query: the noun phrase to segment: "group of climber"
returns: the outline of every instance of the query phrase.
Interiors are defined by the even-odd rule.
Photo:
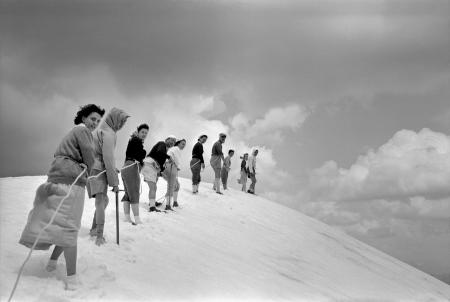
[[[90,234],[96,238],[95,243],[100,246],[106,242],[104,237],[105,211],[109,201],[107,195],[108,187],[112,187],[112,192],[119,193],[119,182],[118,173],[121,172],[125,193],[122,199],[126,221],[136,224],[142,223],[139,216],[139,205],[141,173],[149,188],[149,212],[162,212],[157,208],[163,204],[156,201],[157,180],[162,176],[167,182],[167,190],[165,195],[166,205],[164,212],[178,206],[177,196],[180,186],[177,173],[181,170],[181,152],[186,146],[186,139],[177,139],[172,135],[154,145],[147,155],[143,145],[149,130],[148,124],[141,124],[131,136],[127,146],[124,165],[120,170],[116,170],[114,154],[118,132],[125,124],[130,115],[118,108],[112,108],[103,120],[105,110],[94,104],[88,104],[80,108],[74,119],[75,125],[61,141],[54,154],[54,159],[49,170],[47,181],[37,188],[32,210],[30,212],[19,242],[27,247],[39,250],[46,250],[55,245],[46,268],[48,272],[56,269],[58,258],[64,253],[67,275],[65,282],[67,290],[74,290],[79,286],[76,272],[77,250],[77,239],[84,207],[85,188],[90,198],[95,198],[95,210]],[[226,139],[226,135],[221,133],[217,142],[213,145],[210,163],[215,175],[215,179],[213,189],[219,194],[223,194],[220,190],[220,182],[227,190],[227,180],[234,151],[229,149],[228,156],[224,157],[222,146]],[[203,157],[203,145],[207,139],[207,135],[201,135],[193,148],[190,166],[192,173],[193,194],[198,193],[201,171],[205,169],[205,163]],[[249,158],[247,153],[242,156],[240,183],[245,193],[247,178],[252,180],[248,193],[254,193],[256,180],[256,157],[259,150],[254,150]],[[131,221],[130,208],[133,212],[135,221]]]

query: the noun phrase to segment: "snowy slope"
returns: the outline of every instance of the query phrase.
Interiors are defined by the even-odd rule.
[[[227,191],[223,197],[213,193],[209,184],[202,183],[198,196],[191,195],[189,180],[181,179],[180,208],[174,213],[148,213],[146,204],[140,203],[144,225],[135,226],[121,222],[121,246],[115,245],[114,202],[112,194],[107,212],[106,237],[109,243],[98,248],[87,235],[94,209],[93,200],[86,200],[79,241],[78,270],[83,286],[76,292],[65,292],[62,279],[66,273],[62,256],[56,273],[47,273],[44,268],[50,252],[36,251],[26,267],[15,296],[15,301],[52,301],[213,300],[258,300],[335,301],[450,301],[450,286],[348,236],[298,212],[261,198],[233,190]],[[33,201],[34,191],[46,177],[0,178],[1,227],[0,231],[1,299],[6,300],[13,285],[16,274],[28,251],[17,243]],[[165,183],[161,180],[157,196],[162,196]],[[143,187],[142,200],[147,201],[147,188]]]

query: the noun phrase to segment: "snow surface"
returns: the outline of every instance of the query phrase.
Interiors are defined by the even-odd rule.
[[[48,273],[44,270],[50,251],[35,251],[25,269],[13,301],[115,301],[230,300],[361,301],[450,301],[450,286],[347,235],[301,213],[262,198],[233,190],[226,191],[221,197],[211,190],[211,184],[202,183],[199,195],[192,195],[189,179],[180,179],[181,187],[179,201],[182,206],[172,213],[147,213],[147,202],[141,202],[141,216],[144,224],[136,226],[123,222],[123,212],[121,208],[121,239],[120,246],[115,245],[115,216],[114,195],[110,194],[110,204],[107,210],[106,236],[108,243],[98,248],[88,234],[94,210],[94,201],[86,198],[85,207],[78,244],[78,273],[83,285],[75,292],[65,291],[63,281],[65,274],[64,257],[60,258],[56,272]],[[0,256],[1,274],[0,296],[3,301],[8,298],[20,266],[29,250],[17,243],[32,205],[35,190],[45,177],[0,178]],[[157,197],[162,196],[166,182],[160,181]],[[147,187],[143,185],[142,200],[147,201]]]

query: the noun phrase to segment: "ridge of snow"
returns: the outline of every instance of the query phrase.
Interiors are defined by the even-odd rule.
[[[167,214],[147,211],[147,185],[143,183],[140,208],[143,225],[134,226],[123,221],[123,210],[120,202],[120,246],[115,245],[115,196],[109,192],[110,201],[106,214],[105,234],[108,243],[98,248],[88,234],[94,211],[94,200],[86,198],[78,244],[78,275],[83,285],[75,292],[65,291],[63,282],[65,274],[64,256],[60,258],[56,272],[47,273],[45,267],[50,251],[35,251],[24,270],[13,301],[102,301],[225,300],[365,301],[450,301],[450,286],[339,231],[301,213],[265,199],[231,189],[222,196],[214,193],[209,183],[201,183],[199,195],[192,195],[190,180],[180,178],[179,208]],[[36,188],[46,180],[45,176],[0,178],[0,299],[7,300],[20,266],[29,250],[17,243],[32,205]],[[165,192],[165,181],[159,181],[157,198]]]

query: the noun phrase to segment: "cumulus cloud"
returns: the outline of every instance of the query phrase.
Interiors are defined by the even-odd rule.
[[[360,156],[357,160],[349,169],[339,168],[334,161],[330,161],[311,172],[310,185],[314,196],[319,199],[325,199],[337,201],[342,200],[369,200],[379,198],[398,198],[406,196],[444,196],[450,194],[450,144],[450,136],[427,129],[424,129],[417,133],[413,131],[403,130],[396,133],[393,138],[377,150],[370,150],[366,155]]]
[[[287,171],[280,169],[273,149],[257,137],[254,144],[246,133],[247,129],[253,133],[258,130],[263,137],[263,131],[296,131],[302,122],[276,123],[277,114],[292,111],[291,117],[296,119],[301,118],[299,106],[268,108],[263,119],[253,121],[246,117],[246,122],[250,125],[249,129],[242,128],[236,129],[239,125],[214,118],[214,114],[226,110],[226,103],[215,95],[164,93],[166,94],[151,94],[131,97],[124,94],[118,89],[118,85],[110,69],[103,65],[95,65],[87,70],[69,69],[46,80],[49,86],[58,88],[58,93],[33,93],[40,91],[32,88],[23,90],[7,81],[1,83],[2,108],[8,108],[1,111],[1,130],[3,146],[1,150],[2,170],[3,175],[39,174],[45,174],[55,148],[60,139],[72,125],[73,117],[79,106],[88,103],[95,103],[107,109],[115,106],[123,109],[131,115],[123,129],[118,134],[116,153],[116,165],[120,166],[123,162],[127,143],[129,136],[139,124],[144,122],[150,125],[149,135],[144,144],[147,151],[157,142],[172,134],[187,140],[187,146],[182,154],[184,163],[189,163],[193,146],[200,134],[206,134],[210,137],[204,147],[204,157],[208,162],[212,145],[217,139],[219,133],[224,132],[229,135],[223,148],[226,153],[230,148],[235,150],[230,181],[230,186],[238,186],[236,180],[239,176],[240,162],[239,156],[256,148],[260,150],[257,161],[258,182],[264,184],[260,190],[280,190],[291,177]],[[181,172],[182,177],[191,177],[190,166],[185,164]],[[213,174],[208,167],[203,174],[204,181],[213,180]],[[7,65],[11,68],[21,66],[20,62],[10,60]],[[33,156],[28,156],[31,151]]]
[[[248,116],[244,113],[239,113],[230,119],[230,123],[233,128],[233,135],[248,139],[256,138],[260,141],[267,142],[272,144],[281,143],[284,139],[284,130],[289,130],[294,131],[300,128],[310,114],[309,110],[298,104],[293,104],[282,107],[271,108],[265,113],[263,117],[257,119],[252,122]]]
[[[311,172],[308,185],[297,195],[299,202],[296,207],[303,212],[324,222],[339,228],[372,245],[430,272],[442,272],[450,269],[450,265],[442,265],[442,260],[448,257],[443,251],[450,249],[450,136],[426,128],[418,132],[407,130],[398,131],[391,139],[376,150],[369,150],[365,155],[361,155],[348,169],[339,167],[335,161],[329,161]],[[426,257],[432,253],[435,257]],[[412,248],[415,252],[407,250]]]

